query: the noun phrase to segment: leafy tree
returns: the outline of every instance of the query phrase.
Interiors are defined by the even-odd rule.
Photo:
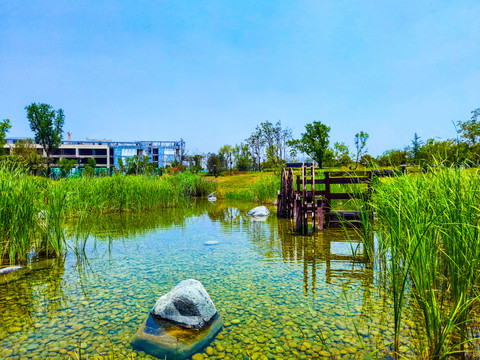
[[[301,139],[293,140],[288,141],[288,145],[303,153],[305,153],[318,163],[318,167],[322,168],[324,162],[328,161],[331,156],[331,152],[328,151],[330,127],[327,126],[315,120],[312,124],[308,124],[305,126],[306,132],[301,134]]]
[[[371,167],[374,165],[375,161],[375,159],[369,154],[365,154],[361,157],[360,162],[361,165],[365,167]]]
[[[66,178],[73,168],[77,165],[77,161],[74,159],[69,160],[66,158],[62,158],[58,163],[59,169],[60,167],[61,176]]]
[[[280,134],[281,128],[274,126],[271,122],[267,121],[260,124],[261,132],[261,136],[263,137],[263,141],[265,146],[266,160],[269,164],[273,165],[277,164],[278,160],[278,154],[279,150],[278,145],[278,139]]]
[[[135,175],[147,173],[152,173],[153,171],[153,166],[150,162],[150,158],[149,157],[145,155],[141,157],[137,155],[132,156],[134,157],[130,157],[126,159],[127,164],[126,165],[126,173],[130,175],[136,174]],[[180,165],[177,161],[177,166]]]
[[[89,158],[87,161],[89,166],[90,166],[95,169],[97,164],[95,159],[93,158]]]
[[[34,175],[38,175],[38,174],[46,169],[45,159],[38,152],[36,144],[34,143],[32,139],[22,139],[15,142],[15,145],[12,150],[12,155],[17,156],[20,160],[24,167]]]
[[[333,157],[335,160],[338,166],[348,166],[351,162],[351,160],[349,150],[347,145],[343,142],[335,142],[333,150],[334,150],[334,154]]]
[[[223,145],[219,150],[219,154],[218,154],[222,163],[222,168],[231,170],[230,171],[230,175],[232,170],[231,168],[231,164],[233,159],[233,150],[232,146],[228,145]]]
[[[117,174],[125,174],[126,170],[126,168],[124,164],[123,160],[120,156],[118,159],[118,169],[115,170]]]
[[[404,164],[408,162],[408,158],[409,150],[410,149],[406,148],[403,150],[394,149],[385,151],[382,155],[377,158],[377,161],[380,166],[398,166],[402,164]]]
[[[247,171],[251,169],[252,165],[252,159],[249,151],[249,147],[247,144],[241,143],[237,145],[233,148],[233,153],[235,164],[237,171]]]
[[[459,158],[458,145],[455,140],[438,140],[431,138],[426,141],[422,146],[419,152],[419,159],[423,164],[430,165],[435,165],[438,163],[442,163],[448,166],[451,165],[457,164],[464,161],[464,158]]]
[[[466,140],[468,144],[472,145],[476,145],[480,136],[480,123],[478,122],[478,118],[480,115],[480,108],[471,111],[472,115],[471,119],[467,121],[463,122],[459,121],[457,122],[458,128],[458,132],[462,138]]]
[[[423,145],[423,140],[422,142],[416,132],[412,141],[412,145],[411,152],[413,160],[415,164],[418,164],[420,150],[422,145]]]
[[[95,169],[89,165],[85,165],[83,170],[82,172],[82,176],[89,177],[94,177],[95,173]]]
[[[188,157],[190,168],[193,172],[198,172],[202,170],[202,164],[201,164],[204,157],[203,155],[198,154]]]
[[[265,144],[265,140],[263,136],[261,127],[257,125],[255,132],[251,134],[249,138],[245,140],[250,149],[252,156],[255,160],[258,170],[261,170],[262,157]]]
[[[208,154],[207,163],[207,169],[210,174],[217,175],[221,170],[222,166],[220,158],[217,154],[213,153]]]
[[[359,160],[364,153],[366,153],[366,143],[369,137],[369,134],[363,131],[358,132],[360,133],[355,134],[355,144],[357,152],[356,157],[356,165],[355,170],[358,166]]]
[[[6,134],[11,127],[9,119],[5,119],[1,121],[0,122],[0,155],[4,155],[5,153],[4,146],[6,143],[5,138]]]
[[[89,163],[85,165],[82,174],[82,176],[92,177],[96,175],[95,174],[96,162],[94,158],[90,158],[86,161]]]
[[[292,130],[288,128],[282,128],[281,121],[278,121],[275,126],[275,131],[276,139],[277,143],[276,146],[278,150],[278,158],[285,160],[286,160],[287,156],[287,150],[288,144],[287,146],[288,141],[292,140],[293,139]]]
[[[51,161],[51,155],[54,150],[58,149],[61,143],[64,123],[64,114],[62,109],[53,110],[52,106],[44,103],[33,103],[26,107],[27,113],[27,117],[29,121],[31,130],[35,133],[35,142],[43,147],[47,157],[47,164],[50,165]],[[48,174],[50,171],[49,166],[48,168]]]

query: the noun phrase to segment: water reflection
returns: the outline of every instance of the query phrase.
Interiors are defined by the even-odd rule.
[[[303,286],[305,295],[311,292],[314,296],[317,286],[317,272],[324,269],[326,284],[342,285],[346,282],[358,281],[360,286],[367,286],[373,284],[373,273],[372,264],[357,233],[353,230],[349,230],[346,234],[344,230],[329,230],[310,236],[295,235],[293,231],[295,224],[287,219],[275,221],[276,229],[273,223],[263,224],[252,224],[251,240],[256,250],[266,261],[276,261],[280,259],[289,264],[302,266],[303,270],[304,282]]]
[[[217,201],[213,204],[205,201],[183,208],[145,212],[84,216],[66,221],[66,231],[73,240],[68,243],[77,253],[70,252],[65,259],[56,259],[49,268],[31,273],[24,278],[0,288],[0,307],[5,310],[0,316],[0,357],[60,358],[59,351],[78,351],[77,344],[81,340],[88,358],[98,353],[106,354],[113,345],[124,355],[131,353],[130,340],[159,296],[168,291],[178,282],[191,277],[199,279],[208,290],[225,322],[224,338],[216,340],[213,347],[220,357],[250,357],[252,351],[270,358],[287,359],[297,355],[303,358],[322,358],[326,353],[343,354],[352,358],[362,342],[352,330],[353,322],[366,338],[379,322],[388,323],[386,316],[387,302],[378,307],[384,297],[370,292],[374,276],[368,260],[354,233],[350,234],[350,242],[342,231],[329,231],[311,236],[292,236],[293,223],[287,220],[278,221],[274,215],[259,223],[244,215],[252,208],[252,204]],[[386,326],[371,337],[381,345],[391,336]],[[327,337],[328,348],[317,340],[319,330]],[[347,309],[344,294],[346,288],[352,307]],[[32,343],[44,344],[37,349],[27,348]],[[215,345],[228,350],[219,353]],[[209,241],[218,243],[211,246],[204,245]]]

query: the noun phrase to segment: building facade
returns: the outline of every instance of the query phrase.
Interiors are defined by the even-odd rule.
[[[150,162],[156,167],[162,168],[176,160],[182,159],[185,149],[185,144],[183,140],[175,141],[148,141],[118,142],[110,140],[89,140],[83,141],[63,141],[58,149],[52,153],[53,162],[56,163],[62,158],[73,159],[77,161],[80,168],[87,164],[89,158],[95,159],[98,167],[107,168],[118,167],[118,162],[120,158],[126,165],[126,159],[137,155],[141,157],[146,156],[150,157]],[[15,144],[21,138],[6,138],[6,143],[4,147],[7,153],[10,153]],[[40,154],[46,155],[41,145],[35,144]]]

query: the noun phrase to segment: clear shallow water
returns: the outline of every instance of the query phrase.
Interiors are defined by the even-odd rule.
[[[310,236],[292,236],[293,223],[286,220],[277,220],[274,214],[265,221],[255,221],[243,215],[255,205],[229,202],[200,203],[186,209],[170,209],[146,213],[96,216],[80,222],[73,220],[66,224],[71,249],[64,259],[42,262],[37,268],[18,280],[0,286],[0,358],[74,358],[81,353],[82,359],[92,359],[114,354],[119,358],[151,358],[145,354],[131,349],[130,340],[145,319],[158,297],[169,291],[181,280],[194,278],[202,282],[224,320],[224,327],[217,338],[203,353],[205,359],[287,359],[338,358],[352,359],[385,358],[385,349],[393,339],[391,302],[378,285],[377,279],[353,233],[349,242],[342,231],[328,231]],[[74,237],[83,242],[85,255],[79,263],[74,250]],[[409,337],[409,327],[415,324],[406,320],[405,338]],[[204,245],[208,241],[218,241],[217,245]],[[416,344],[403,345],[404,352]]]

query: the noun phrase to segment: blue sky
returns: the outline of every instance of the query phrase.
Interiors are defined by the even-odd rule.
[[[261,121],[281,121],[299,136],[307,122],[320,121],[331,127],[331,141],[345,141],[353,151],[353,135],[361,129],[371,134],[367,146],[371,154],[378,155],[385,150],[409,145],[415,131],[424,139],[432,137],[449,138],[456,136],[452,121],[470,119],[470,111],[480,106],[480,1],[281,1],[181,1],[140,0],[134,1],[18,1],[0,0],[0,118],[10,118],[13,126],[8,136],[31,136],[24,107],[33,102],[44,102],[64,109],[66,117],[64,130],[72,132],[72,139],[105,138],[120,140],[171,140],[184,139],[190,152],[214,152],[222,145],[242,142]]]

